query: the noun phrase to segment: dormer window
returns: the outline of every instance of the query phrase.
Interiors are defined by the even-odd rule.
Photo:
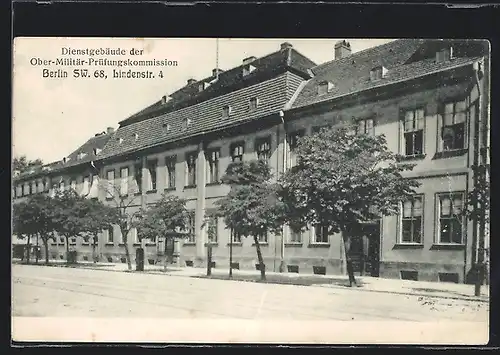
[[[80,160],[84,158],[84,157],[88,154],[84,152],[80,152],[77,156],[77,160]]]
[[[198,91],[200,92],[206,89],[210,84],[206,82],[202,82],[204,83],[200,83],[198,87]]]
[[[441,51],[436,52],[436,63],[440,63],[451,60],[453,57],[453,48],[451,47],[447,48],[446,48],[439,50]]]
[[[246,76],[253,72],[256,68],[253,66],[249,64],[243,66],[243,76]]]
[[[162,97],[161,104],[163,105],[170,101],[171,99],[171,97],[170,96],[166,96],[166,95]]]
[[[385,67],[381,66],[373,68],[370,72],[370,80],[373,81],[381,80],[381,79],[386,77],[387,71],[387,70]]]
[[[332,91],[334,87],[333,83],[332,83],[328,81],[323,81],[318,84],[318,95],[323,95],[328,93]]]
[[[259,105],[259,101],[257,97],[252,97],[249,102],[249,107],[251,111],[257,109]]]
[[[192,121],[190,118],[185,118],[183,121],[183,130],[187,130],[190,125],[191,125]]]
[[[101,151],[102,150],[98,148],[94,148],[93,151],[94,155],[98,155]]]
[[[122,144],[123,142],[123,138],[117,138],[117,140],[118,144]]]
[[[167,133],[171,131],[171,125],[167,123],[164,123],[163,126],[164,131]]]
[[[227,105],[223,107],[223,111],[222,114],[223,118],[227,118],[231,115],[232,111],[232,110],[231,106]]]
[[[135,139],[133,140],[137,140],[138,139],[138,135],[139,134],[135,133],[131,136]]]

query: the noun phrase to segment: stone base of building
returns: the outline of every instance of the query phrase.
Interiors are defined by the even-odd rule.
[[[464,283],[464,269],[463,265],[457,264],[422,263],[403,262],[380,262],[380,276],[384,278],[398,279],[402,279],[420,281],[445,282]]]

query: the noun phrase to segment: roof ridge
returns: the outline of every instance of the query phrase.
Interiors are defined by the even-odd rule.
[[[396,43],[399,43],[405,41],[423,41],[420,39],[394,39],[389,42],[372,47],[366,48],[360,51],[355,52],[348,56],[338,59],[334,59],[320,64],[310,69],[315,70],[323,67],[334,62],[338,62],[337,63],[345,61],[352,58],[366,53],[367,52],[372,51],[379,50],[382,48],[387,47]]]

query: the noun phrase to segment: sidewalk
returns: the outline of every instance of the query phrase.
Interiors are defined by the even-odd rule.
[[[473,285],[438,282],[415,281],[379,278],[364,276],[355,276],[361,287],[351,287],[350,290],[361,292],[368,292],[389,293],[441,298],[467,300],[483,302],[489,302],[489,287],[485,285],[481,287],[481,296],[475,298]],[[321,275],[286,273],[266,272],[267,283],[273,283],[306,286],[337,288],[347,288],[348,282],[347,276],[341,275]],[[183,277],[193,277],[206,278],[206,268],[180,267],[170,266],[164,271],[164,265],[145,265],[144,273]],[[96,264],[92,262],[81,261],[71,267],[121,272],[127,272],[128,268],[126,263],[104,263],[100,262]],[[257,282],[260,278],[260,272],[251,270],[233,270],[233,276],[232,281],[244,281]],[[228,280],[228,268],[212,269],[211,278]],[[50,260],[51,266],[66,267],[66,262],[62,260]],[[131,272],[137,272],[134,264]],[[39,261],[40,265],[43,265],[43,261]]]

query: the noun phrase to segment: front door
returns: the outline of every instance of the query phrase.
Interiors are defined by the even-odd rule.
[[[380,259],[380,223],[372,223],[364,226],[364,238],[366,238],[365,263],[365,274],[374,277],[379,277]]]

